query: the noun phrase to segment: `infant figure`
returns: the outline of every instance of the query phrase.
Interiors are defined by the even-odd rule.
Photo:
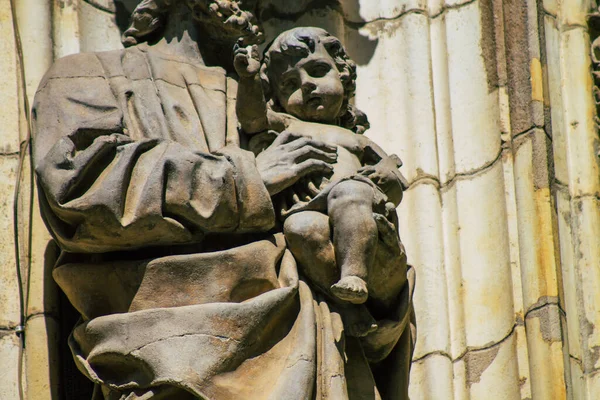
[[[334,165],[332,175],[326,178],[317,176],[299,180],[298,184],[280,193],[281,206],[280,215],[284,220],[284,236],[301,269],[319,288],[342,303],[360,305],[369,299],[369,271],[377,248],[380,229],[395,230],[395,208],[401,200],[406,183],[398,169],[401,163],[398,157],[388,155],[378,146],[362,134],[369,126],[365,115],[349,103],[355,92],[356,68],[338,39],[319,28],[295,28],[279,35],[268,48],[261,64],[256,46],[236,48],[234,65],[240,77],[236,109],[241,128],[247,135],[251,135],[250,148],[257,153],[265,148],[280,134],[287,133],[286,138],[290,153],[305,151],[302,138],[310,138],[337,147],[337,160],[328,159],[329,155],[316,153],[314,149],[307,155],[307,162],[314,162],[320,158]],[[355,336],[363,336],[376,329],[378,325],[363,306],[345,317],[352,321],[350,331]],[[331,241],[339,274],[332,283],[330,275],[320,270],[326,263],[318,259],[328,252],[322,251]],[[328,218],[328,224],[318,222]]]

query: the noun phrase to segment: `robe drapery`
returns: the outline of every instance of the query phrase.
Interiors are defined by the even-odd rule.
[[[405,396],[414,336],[414,322],[411,299],[415,280],[397,238],[382,237],[377,249],[374,274],[390,278],[394,300],[376,312],[380,329],[364,338],[345,337],[341,318],[331,303],[302,277],[276,223],[272,202],[256,168],[253,154],[240,148],[235,111],[235,83],[221,68],[199,66],[158,52],[146,44],[123,50],[70,56],[57,61],[41,82],[34,102],[34,158],[43,219],[63,251],[52,275],[82,317],[68,341],[79,370],[98,385],[94,398],[117,399],[355,399],[400,399]]]

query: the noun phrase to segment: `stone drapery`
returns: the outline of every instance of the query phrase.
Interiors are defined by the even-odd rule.
[[[44,219],[63,250],[52,275],[83,318],[69,341],[79,369],[99,386],[96,395],[108,399],[195,397],[210,399],[266,398],[279,399],[395,399],[405,396],[414,335],[411,297],[415,275],[406,270],[406,258],[398,240],[381,239],[376,256],[377,272],[403,284],[394,288],[400,300],[386,311],[378,311],[380,330],[362,339],[345,338],[339,314],[302,279],[280,233],[273,229],[275,218],[270,199],[254,165],[254,155],[239,148],[236,125],[231,123],[231,88],[235,84],[221,68],[194,66],[156,51],[146,44],[119,51],[71,56],[57,62],[40,84],[34,107],[34,153]]]

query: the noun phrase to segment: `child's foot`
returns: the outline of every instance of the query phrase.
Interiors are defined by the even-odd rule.
[[[346,276],[338,281],[337,283],[331,286],[331,292],[339,299],[355,304],[360,304],[365,303],[368,297],[368,291],[367,286],[364,280],[356,276]]]

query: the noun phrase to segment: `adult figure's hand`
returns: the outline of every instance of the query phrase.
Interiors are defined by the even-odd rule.
[[[270,195],[276,194],[297,182],[301,178],[310,174],[320,174],[324,176],[329,176],[333,170],[332,164],[337,161],[337,151],[336,147],[307,137],[298,135],[288,131],[284,131],[275,139],[271,145],[256,157],[256,164],[265,185]]]

